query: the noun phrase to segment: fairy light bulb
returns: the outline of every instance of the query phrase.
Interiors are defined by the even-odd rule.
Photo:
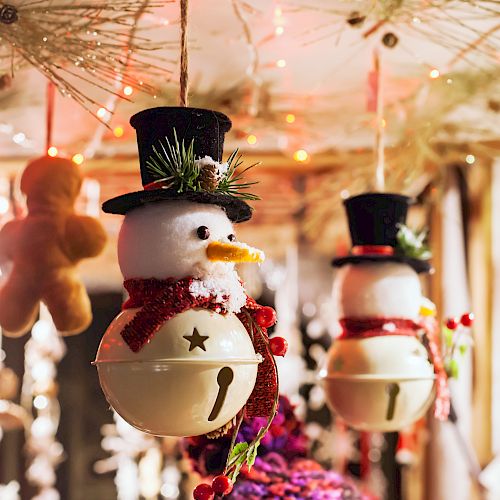
[[[275,29],[275,33],[278,37],[279,36],[283,35],[284,31],[284,27],[282,26],[277,26]]]
[[[20,132],[13,135],[12,140],[15,143],[19,145],[24,143],[26,139],[26,135],[24,133]]]
[[[98,115],[96,116],[102,119],[105,118],[107,114],[107,110],[105,108],[101,107],[102,108],[99,108],[96,114]]]
[[[466,163],[470,165],[474,164],[476,159],[474,155],[470,154],[467,154],[465,158]]]
[[[124,134],[124,129],[122,126],[118,126],[114,128],[113,133],[115,137],[119,138],[123,136]]]
[[[303,149],[298,149],[300,150],[295,151],[293,155],[294,160],[298,162],[305,162],[309,157],[308,153]]]
[[[276,61],[276,65],[278,68],[282,68],[286,67],[286,61],[284,59],[280,59]]]
[[[72,157],[72,161],[77,165],[81,165],[84,161],[84,157],[81,153],[77,153]]]
[[[50,146],[47,151],[47,155],[51,157],[56,157],[58,154],[58,148],[54,146]]]
[[[251,134],[247,137],[247,140],[248,144],[252,145],[256,144],[257,140],[257,137],[255,135]]]
[[[287,114],[285,119],[287,123],[291,124],[295,122],[296,118],[294,114],[290,113],[288,114]]]
[[[429,72],[429,76],[431,79],[435,79],[439,78],[440,74],[439,70],[435,68]]]
[[[133,93],[134,89],[130,86],[125,86],[123,90],[124,95],[129,96],[131,96]]]

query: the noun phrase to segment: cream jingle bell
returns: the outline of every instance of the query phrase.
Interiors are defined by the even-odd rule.
[[[129,299],[103,336],[96,359],[101,386],[109,403],[128,423],[141,430],[154,435],[185,436],[228,432],[234,418],[244,406],[247,415],[270,417],[275,410],[277,394],[277,375],[266,331],[275,321],[274,310],[260,306],[247,295],[235,269],[235,262],[263,262],[263,252],[237,241],[232,224],[250,220],[252,210],[244,200],[253,198],[243,190],[248,187],[234,171],[240,162],[235,153],[222,164],[224,134],[231,128],[231,122],[224,114],[208,110],[191,108],[154,108],[143,111],[132,117],[131,122],[137,133],[143,190],[109,200],[102,205],[105,212],[125,215],[118,239],[118,257]]]
[[[356,429],[387,432],[402,429],[424,415],[437,391],[435,415],[441,419],[446,419],[449,409],[449,394],[437,338],[437,321],[421,316],[424,303],[418,273],[429,272],[430,265],[424,252],[405,252],[398,242],[401,231],[410,231],[404,226],[411,199],[397,194],[367,193],[345,200],[353,247],[350,255],[335,259],[332,264],[339,269],[333,286],[342,333],[329,350],[326,366],[321,373],[329,405],[349,425]]]

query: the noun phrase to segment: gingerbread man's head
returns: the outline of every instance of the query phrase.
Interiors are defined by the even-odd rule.
[[[71,210],[80,190],[82,182],[82,177],[77,166],[71,160],[63,158],[54,158],[46,156],[34,160],[30,162],[24,171],[21,180],[21,190],[26,195],[28,208],[30,213],[56,210],[60,211]]]

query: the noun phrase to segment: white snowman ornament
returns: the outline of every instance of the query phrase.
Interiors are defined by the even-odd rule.
[[[245,311],[247,296],[235,269],[235,262],[263,262],[263,252],[236,241],[232,223],[247,220],[251,217],[250,207],[241,199],[228,194],[219,186],[222,181],[230,182],[231,165],[221,163],[223,139],[232,122],[224,115],[213,111],[189,108],[153,108],[132,116],[131,123],[137,132],[144,190],[120,196],[104,203],[103,211],[126,215],[118,239],[118,259],[129,297],[122,311],[113,321],[104,335],[95,360],[102,389],[109,403],[128,423],[145,432],[156,435],[187,436],[206,434],[228,426],[250,397],[255,385],[262,356],[256,352],[248,331],[237,315]]]
[[[406,256],[397,247],[397,233],[405,222],[410,199],[398,194],[366,193],[345,201],[353,247],[350,255],[333,260],[338,269],[334,285],[334,294],[342,333],[329,350],[326,364],[321,374],[328,401],[333,410],[349,425],[360,430],[389,432],[403,428],[424,415],[434,398],[435,369],[421,340],[420,312],[423,300],[418,273],[430,271],[428,261]]]

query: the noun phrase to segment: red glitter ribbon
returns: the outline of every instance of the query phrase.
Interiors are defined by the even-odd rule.
[[[417,323],[412,320],[401,318],[343,318],[339,321],[343,331],[337,339],[343,340],[350,339],[363,339],[382,336],[411,336],[419,338],[419,334],[423,333],[424,343],[433,366],[436,377],[436,398],[434,408],[434,416],[440,420],[447,420],[450,409],[450,393],[447,381],[447,377],[439,345],[439,325],[434,317],[424,317]]]
[[[224,303],[217,302],[215,296],[203,297],[195,297],[190,291],[190,287],[194,279],[190,277],[179,280],[171,278],[163,280],[153,279],[129,279],[124,282],[124,286],[129,294],[129,299],[123,304],[122,309],[140,308],[136,315],[125,327],[121,333],[122,337],[133,352],[138,352],[161,328],[164,323],[175,316],[189,309],[198,308],[205,308],[224,315],[228,312]],[[260,326],[263,336],[254,330],[255,314],[262,307],[251,298],[247,296],[247,301],[245,306],[237,316],[245,327],[252,341],[255,351],[262,356],[263,362],[259,364],[256,383],[245,408],[248,417],[267,417],[272,411],[274,396],[278,389],[276,369],[267,344],[267,330]],[[249,316],[254,319],[249,322]]]

